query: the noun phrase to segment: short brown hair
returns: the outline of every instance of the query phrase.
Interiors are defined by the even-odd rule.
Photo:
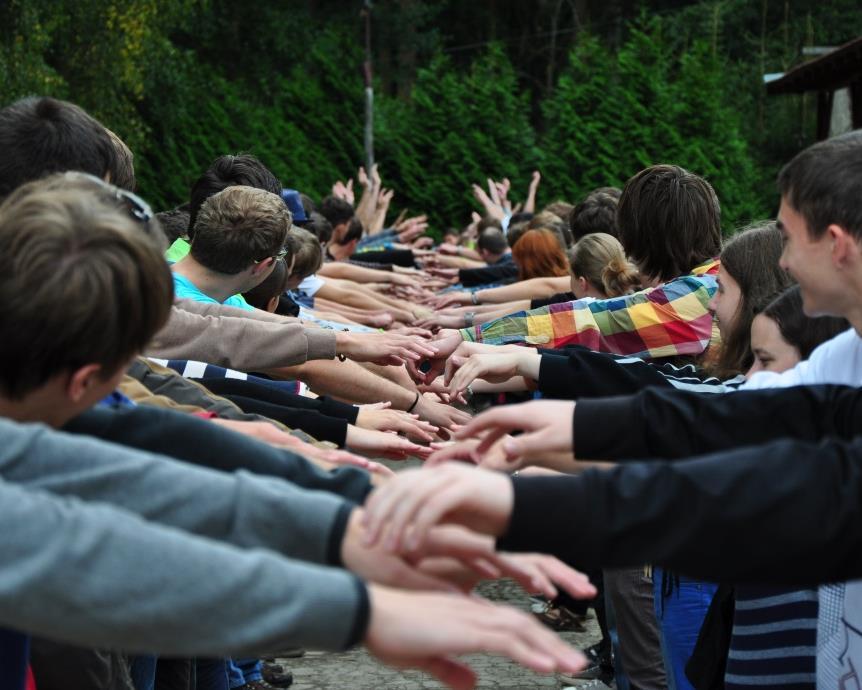
[[[288,243],[291,249],[291,253],[295,258],[291,276],[299,275],[305,278],[317,272],[323,263],[323,253],[321,245],[316,235],[302,228],[293,228],[288,236]]]
[[[97,180],[67,174],[54,176],[19,187],[0,207],[0,320],[9,326],[4,333],[0,372],[0,393],[11,398],[22,398],[55,376],[91,364],[99,364],[105,377],[112,375],[145,346],[150,339],[166,322],[173,298],[173,280],[158,243],[140,228],[140,221],[106,197]],[[64,179],[70,182],[70,188],[62,189]]]
[[[805,218],[811,238],[819,238],[830,224],[840,225],[855,237],[857,241],[862,241],[862,130],[857,130],[834,138],[816,143],[796,155],[779,173],[778,184],[780,192],[795,210]]]
[[[570,229],[576,242],[588,234],[603,233],[608,234],[618,238],[617,212],[621,190],[614,187],[603,187],[593,191],[574,207],[568,218]]]
[[[646,277],[668,281],[690,272],[696,266],[718,255],[721,245],[720,205],[712,186],[703,178],[678,166],[662,164],[648,167],[627,181],[620,198],[618,212],[619,237],[626,251]]]
[[[110,182],[118,187],[131,191],[136,191],[136,180],[134,168],[134,156],[132,152],[122,139],[115,133],[111,130],[106,128],[108,134],[115,149],[117,157],[115,169],[111,171],[110,178]]]
[[[231,186],[206,199],[200,208],[195,223],[195,229],[190,252],[192,257],[206,268],[225,274],[234,275],[246,269],[254,263],[275,255],[284,247],[292,221],[290,213],[280,196],[267,191],[245,186]]]

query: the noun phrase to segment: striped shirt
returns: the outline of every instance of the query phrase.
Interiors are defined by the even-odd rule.
[[[818,590],[803,590],[770,586],[741,586],[736,586],[736,599],[732,634],[725,678],[725,690],[749,690],[755,687],[773,687],[794,690],[814,690],[816,683],[816,662],[818,602]]]
[[[715,276],[719,265],[718,261],[712,260],[693,269],[691,273],[657,287],[620,297],[601,300],[577,300],[515,313],[476,327],[460,330],[464,340],[494,344],[524,344],[549,348],[578,344],[593,350],[649,358],[673,357],[683,355],[701,355],[712,344],[718,342],[718,332],[707,305],[717,288]]]

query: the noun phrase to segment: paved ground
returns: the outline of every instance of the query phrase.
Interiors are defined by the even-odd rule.
[[[298,690],[329,690],[333,689],[372,690],[382,689],[403,690],[435,689],[444,687],[420,672],[397,671],[381,665],[374,660],[363,650],[356,650],[340,654],[311,654],[299,659],[284,660],[284,664],[293,671],[295,681],[292,687]],[[470,663],[479,672],[479,688],[560,688],[561,684],[555,676],[541,676],[503,659],[486,655],[469,656]],[[529,599],[518,586],[510,581],[501,581],[481,585],[480,592],[489,599],[504,602],[526,610],[530,603]],[[562,633],[563,637],[575,647],[584,648],[598,641],[599,633],[592,611],[584,633]]]

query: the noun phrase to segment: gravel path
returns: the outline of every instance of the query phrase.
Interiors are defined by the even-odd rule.
[[[311,653],[302,658],[282,661],[293,672],[295,680],[292,687],[298,690],[330,690],[334,689],[369,690],[385,689],[404,690],[435,689],[445,687],[420,672],[393,670],[378,663],[363,650],[359,649],[344,653],[336,654]],[[556,677],[538,675],[504,659],[487,655],[475,655],[467,658],[479,674],[479,688],[560,688],[561,684]],[[528,610],[531,601],[516,584],[509,580],[484,584],[480,588],[480,593],[490,600],[499,601]],[[592,611],[586,625],[586,632],[572,632],[560,633],[574,647],[584,648],[597,642],[601,636]]]

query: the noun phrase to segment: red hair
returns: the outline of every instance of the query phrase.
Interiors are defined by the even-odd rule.
[[[519,238],[512,249],[513,258],[519,269],[519,280],[525,280],[538,277],[561,277],[570,275],[568,259],[556,234],[546,229],[533,229],[526,232]]]

